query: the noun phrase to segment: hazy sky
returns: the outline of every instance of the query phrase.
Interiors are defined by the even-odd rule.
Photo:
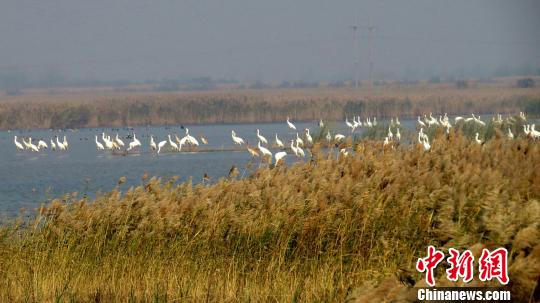
[[[402,77],[413,71],[443,72],[491,69],[506,65],[511,67],[529,64],[536,69],[540,66],[540,0],[507,0],[396,0],[362,1],[284,0],[261,1],[253,0],[204,1],[200,0],[34,0],[0,0],[0,68],[18,67],[30,74],[41,74],[53,70],[72,78],[121,79],[138,80],[196,76],[231,77],[242,80],[308,80],[350,78],[352,74],[353,48],[351,24],[356,23],[360,26],[359,58],[362,78],[367,77],[368,63],[367,25],[371,22],[376,28],[373,41],[374,49],[375,74],[377,78]]]

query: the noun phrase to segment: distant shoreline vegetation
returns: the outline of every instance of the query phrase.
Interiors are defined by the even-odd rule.
[[[46,90],[30,90],[21,95],[13,96],[0,96],[0,129],[55,129],[157,125],[235,123],[251,123],[284,121],[288,115],[296,121],[340,120],[352,115],[386,117],[415,117],[427,112],[455,114],[484,113],[512,113],[523,111],[532,116],[540,115],[540,88],[501,87],[485,84],[474,87],[461,88],[452,85],[416,84],[409,86],[395,86],[391,85],[357,89],[343,88],[264,89],[256,90],[220,89],[202,92],[122,92],[112,89],[74,89],[68,88],[51,92]]]

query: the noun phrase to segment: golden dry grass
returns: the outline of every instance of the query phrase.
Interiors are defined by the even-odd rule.
[[[496,138],[481,146],[458,134],[443,136],[433,139],[431,151],[425,152],[418,146],[381,150],[380,142],[364,141],[356,145],[356,155],[338,159],[314,148],[314,159],[306,163],[259,170],[246,179],[225,178],[210,186],[146,179],[137,188],[118,188],[89,202],[69,195],[42,208],[35,219],[4,225],[0,231],[0,301],[51,302],[176,301],[245,302],[383,301],[399,298],[408,301],[408,288],[400,284],[394,275],[401,269],[409,270],[417,282],[422,277],[413,271],[416,259],[425,255],[426,246],[430,244],[444,250],[452,246],[457,249],[505,246],[510,252],[510,276],[513,299],[518,301],[530,298],[540,274],[540,144],[522,139],[512,141]]]

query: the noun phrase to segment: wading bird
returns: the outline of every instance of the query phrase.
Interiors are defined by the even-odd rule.
[[[297,145],[301,145],[304,146],[304,144],[303,140],[299,137],[298,133],[296,133],[296,139]]]
[[[95,135],[95,141],[97,150],[104,150],[104,147],[102,143],[98,141],[98,137],[99,136]]]
[[[59,149],[59,150],[63,151],[67,150],[66,149],[65,145],[61,142],[59,140],[57,135],[56,138],[56,143]]]
[[[304,156],[305,158],[305,154],[302,148],[300,147],[299,146],[297,141],[296,144],[296,148],[299,156],[303,158]]]
[[[133,140],[134,141],[130,142],[128,149],[126,150],[129,151],[134,148],[139,147],[141,146],[141,142],[136,138],[136,134],[133,134]]]
[[[285,151],[280,151],[282,152],[278,152],[274,155],[275,157],[275,165],[278,165],[279,161],[283,159],[287,154]]]
[[[335,141],[340,141],[344,139],[346,137],[343,135],[338,133],[338,134],[335,135],[334,138]]]
[[[260,133],[259,129],[256,129],[256,133],[259,140],[261,142],[265,144],[267,144],[268,143],[266,138],[260,134]]]
[[[308,128],[305,129],[306,132],[305,137],[306,135],[306,139],[308,143],[308,144],[312,145],[313,143],[313,139]]]
[[[421,120],[419,115],[418,117],[418,124],[422,127],[426,127],[426,124],[422,121]]]
[[[17,149],[20,150],[24,150],[24,149],[23,145],[19,142],[17,140],[17,136],[14,136],[14,143]]]
[[[235,144],[239,145],[244,144],[244,140],[240,137],[236,136],[236,134],[234,130],[231,130],[231,136],[234,143]]]
[[[124,143],[119,137],[118,133],[117,133],[115,138],[115,142],[117,143],[119,147],[123,147],[125,146]]]
[[[482,144],[482,142],[479,138],[479,134],[480,133],[476,132],[475,139],[476,143],[481,144]]]
[[[159,154],[162,148],[167,144],[167,140],[162,140],[164,141],[161,141],[158,143],[157,154]]]
[[[296,130],[296,128],[294,124],[290,122],[289,117],[287,117],[287,121],[286,121],[288,125],[289,128],[295,130]]]
[[[39,149],[43,148],[48,149],[48,145],[42,140],[40,139],[38,142],[37,148]]]
[[[514,134],[512,133],[510,128],[508,128],[508,134],[507,135],[509,139],[514,139]]]
[[[267,148],[266,148],[262,146],[261,147],[261,143],[259,140],[258,144],[258,148],[261,153],[262,153],[263,157],[265,156],[269,156],[271,160],[272,154]]]
[[[151,135],[150,138],[150,145],[152,149],[153,150],[157,150],[157,146],[154,140],[153,135]]]
[[[277,133],[275,135],[275,142],[278,147],[283,148],[284,146],[283,142],[278,138]]]
[[[174,142],[171,140],[171,136],[169,133],[168,138],[168,142],[171,147],[175,150],[178,150],[178,145]]]

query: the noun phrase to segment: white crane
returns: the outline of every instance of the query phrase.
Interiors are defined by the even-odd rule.
[[[159,154],[162,148],[167,144],[167,140],[162,140],[164,141],[160,141],[157,146],[157,154]]]
[[[425,151],[429,151],[431,147],[429,142],[429,138],[427,136],[423,136],[422,144]]]
[[[540,131],[535,130],[535,124],[532,124],[530,131],[531,136],[535,139],[540,138]]]
[[[290,122],[289,117],[287,117],[287,121],[286,121],[288,125],[289,128],[295,130],[296,130],[296,128],[294,124]]]
[[[305,154],[302,148],[300,147],[299,146],[297,141],[296,144],[296,148],[299,156],[303,158],[304,156],[305,158]]]
[[[190,145],[200,146],[199,145],[199,143],[196,138],[190,135],[189,133],[189,129],[187,128],[185,128],[186,135],[185,135],[183,139],[185,141],[181,141],[182,146],[184,143],[185,142]]]
[[[277,133],[275,135],[275,142],[278,147],[283,148],[284,148],[284,145],[282,141],[278,138]]]
[[[475,139],[476,143],[481,144],[482,144],[482,142],[479,138],[479,134],[480,133],[476,132]]]
[[[334,138],[335,141],[340,141],[346,138],[345,137],[344,135],[338,133],[338,134],[335,135]]]
[[[391,128],[389,125],[388,130],[388,134],[387,136],[389,140],[392,140],[394,135],[393,134],[391,130]]]
[[[40,139],[38,142],[37,148],[39,149],[43,148],[48,149],[48,146],[45,141],[44,141]]]
[[[353,123],[352,125],[352,123],[348,121],[348,117],[346,117],[345,123],[347,126],[348,127],[352,130],[350,130],[352,134],[353,131],[354,133],[355,127]]]
[[[299,157],[298,149],[294,146],[294,140],[290,140],[290,147],[294,154],[298,157]]]
[[[399,141],[400,141],[401,137],[400,131],[398,127],[396,130],[396,140]]]
[[[418,117],[418,124],[422,127],[426,127],[426,124],[422,121],[421,120],[419,115]]]
[[[308,128],[305,129],[306,132],[305,137],[306,135],[306,139],[308,143],[308,144],[312,145],[313,143],[313,139]]]
[[[63,151],[67,150],[66,149],[65,145],[61,142],[59,140],[57,135],[56,138],[56,143],[59,149],[59,150]]]
[[[389,144],[389,138],[387,137],[386,136],[383,142],[383,148]]]
[[[298,133],[296,133],[296,140],[297,146],[300,145],[304,146],[304,141],[300,138]]]
[[[150,145],[152,149],[153,150],[157,150],[157,146],[154,140],[153,135],[151,135],[150,140]]]
[[[115,140],[119,147],[123,147],[125,146],[124,142],[120,139],[118,134],[117,132],[115,139]]]
[[[56,151],[56,145],[52,139],[51,137],[50,142],[51,150]]]
[[[261,143],[259,140],[258,144],[258,148],[261,153],[262,153],[263,157],[265,156],[269,156],[271,160],[272,154],[267,148],[266,148],[262,146],[261,147]]]
[[[102,134],[102,140],[104,141],[105,145],[106,148],[110,150],[114,148],[113,142],[110,140],[109,140],[107,136],[106,137],[104,131]]]
[[[266,138],[260,134],[260,133],[259,129],[256,129],[256,133],[259,140],[261,142],[265,144],[268,144],[268,142]]]
[[[243,139],[240,137],[236,136],[236,134],[234,130],[231,130],[231,136],[234,143],[235,144],[240,145],[245,143]]]
[[[361,127],[361,123],[359,119],[358,120],[357,122],[355,115],[354,117],[353,115],[353,125],[355,129],[359,127]]]
[[[24,145],[26,150],[30,149],[29,143],[23,138],[22,141]]]
[[[66,151],[69,147],[69,145],[65,134],[63,137],[63,141],[64,149],[66,149]]]
[[[102,143],[98,141],[98,137],[99,136],[95,135],[95,141],[97,149],[98,150],[104,150],[104,147]]]
[[[136,138],[136,134],[133,134],[133,140],[134,141],[130,142],[128,149],[127,147],[127,151],[129,151],[134,148],[139,147],[141,146],[141,142]]]
[[[171,136],[169,133],[168,138],[168,142],[171,147],[175,150],[178,150],[178,145],[174,142],[171,140]]]
[[[20,150],[24,150],[24,149],[23,145],[19,142],[17,140],[17,136],[14,136],[14,143],[17,149]],[[24,139],[23,140],[24,142]]]
[[[362,124],[360,116],[357,116],[357,119],[358,127],[362,127]]]
[[[287,154],[285,151],[280,151],[282,152],[278,152],[274,155],[275,157],[275,165],[278,165],[279,161],[283,159]]]
[[[373,126],[372,122],[371,122],[369,117],[367,117],[365,122],[364,125],[366,125],[366,126],[371,128]]]
[[[523,125],[523,130],[526,136],[528,136],[530,132],[529,129],[529,125]],[[24,139],[23,142],[24,144]]]
[[[508,134],[507,135],[509,139],[514,139],[514,134],[512,133],[510,128],[508,128]]]
[[[32,143],[32,139],[30,136],[28,145],[30,150],[35,152],[39,152],[39,148],[35,145]]]

